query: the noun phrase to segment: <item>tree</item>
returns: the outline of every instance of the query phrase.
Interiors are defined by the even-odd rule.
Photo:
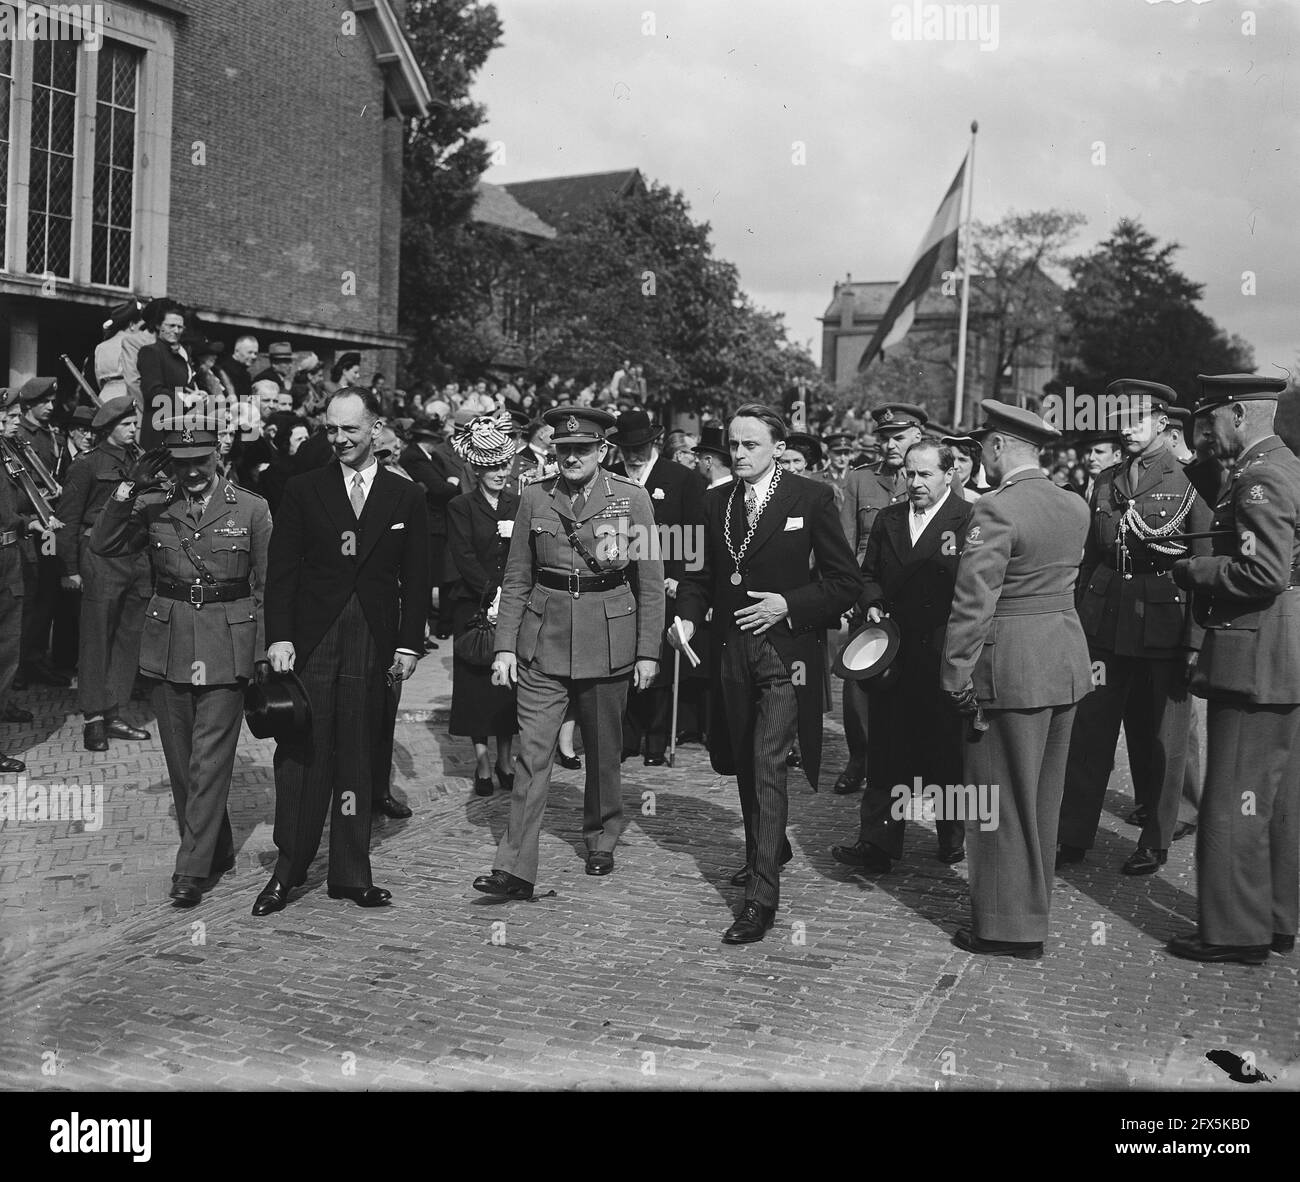
[[[1100,394],[1111,380],[1125,376],[1166,383],[1189,403],[1195,395],[1197,373],[1250,372],[1254,369],[1253,350],[1241,337],[1229,336],[1198,308],[1204,286],[1191,280],[1174,267],[1173,256],[1180,248],[1176,242],[1162,245],[1136,220],[1122,219],[1109,239],[1068,265],[1074,283],[1063,300],[1067,323],[1061,381],[1084,394]]]

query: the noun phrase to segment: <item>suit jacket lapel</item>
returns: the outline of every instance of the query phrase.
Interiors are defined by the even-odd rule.
[[[950,492],[948,499],[940,510],[929,522],[913,547],[911,558],[915,562],[919,563],[931,558],[942,542],[945,531],[951,528],[954,521],[960,514],[964,502],[958,491]]]
[[[1131,498],[1135,499],[1148,489],[1157,485],[1166,473],[1166,459],[1172,459],[1172,454],[1166,451],[1161,454],[1144,470],[1139,467],[1136,460],[1130,468],[1130,474],[1136,472],[1138,476],[1137,481],[1129,480],[1129,484],[1132,489]]]
[[[592,484],[585,503],[575,520],[579,522],[584,522],[605,509],[611,502],[610,487],[607,477],[602,473],[598,473]]]
[[[400,496],[402,481],[381,466],[375,477],[365,504],[360,522],[360,535],[358,547],[358,562],[364,562],[380,536],[388,527]]]
[[[912,561],[914,548],[911,541],[907,514],[891,513],[884,518],[882,527],[901,561],[906,564]]]
[[[745,554],[748,561],[773,534],[783,529],[786,518],[786,511],[795,499],[793,481],[783,477],[780,483],[772,493],[760,517],[753,538]],[[745,521],[743,509],[743,497],[741,497],[741,521]]]
[[[335,460],[316,474],[317,489],[332,522],[340,534],[357,532],[357,523],[345,490],[345,483],[340,464]]]

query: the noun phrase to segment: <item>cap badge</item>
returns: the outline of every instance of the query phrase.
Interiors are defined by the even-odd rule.
[[[880,417],[880,422],[885,423],[892,422],[894,417],[893,411],[890,409],[886,409]]]
[[[565,427],[567,431],[574,432],[579,430],[580,425],[575,416],[570,415],[566,421]]]
[[[188,428],[183,428],[181,435],[181,444],[190,444],[194,443],[192,431]]]

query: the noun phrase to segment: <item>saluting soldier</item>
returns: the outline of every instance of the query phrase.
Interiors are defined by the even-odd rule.
[[[1274,415],[1287,380],[1246,374],[1200,376],[1201,400],[1196,407],[1198,437],[1203,434],[1213,454],[1233,465],[1213,516],[1212,555],[1181,559],[1173,568],[1175,583],[1194,592],[1194,611],[1206,631],[1191,683],[1192,692],[1207,699],[1206,772],[1197,834],[1198,932],[1172,939],[1168,951],[1187,960],[1261,964],[1271,951],[1285,954],[1294,948],[1300,902],[1300,780],[1293,765],[1300,736],[1300,462],[1274,431]]]
[[[125,393],[102,404],[92,419],[92,428],[99,433],[99,444],[71,466],[56,513],[66,526],[55,537],[63,587],[82,591],[78,651],[78,697],[83,716],[83,746],[90,751],[106,751],[109,738],[148,741],[150,732],[123,722],[117,711],[129,701],[139,662],[140,638],[152,584],[148,557],[141,551],[110,557],[95,553],[90,545],[90,532],[101,511],[119,485],[126,480],[139,455],[136,441],[139,423],[138,407],[131,396]]]
[[[31,721],[31,715],[8,701],[19,662],[24,594],[23,567],[20,543],[30,525],[20,510],[19,494],[7,474],[0,474],[0,707],[5,708],[5,721]],[[18,394],[16,390],[0,389],[0,437],[8,438],[17,430]],[[25,770],[25,763],[0,751],[0,773],[16,774]]]
[[[621,772],[622,721],[630,676],[634,690],[648,689],[656,675],[665,615],[664,579],[653,510],[648,494],[638,483],[600,468],[609,446],[604,436],[616,420],[607,411],[583,407],[556,407],[543,417],[554,428],[559,474],[524,487],[504,573],[495,639],[494,677],[501,684],[517,683],[520,754],[507,826],[490,873],[473,881],[476,891],[511,898],[530,898],[537,877],[539,837],[560,728],[571,699],[587,744],[583,836],[588,850],[586,873],[599,876],[611,873],[622,821]]]
[[[956,932],[953,943],[969,952],[1039,959],[1048,926],[1057,831],[1075,705],[1091,690],[1087,646],[1074,604],[1074,586],[1090,518],[1082,499],[1050,482],[1039,467],[1038,450],[1061,436],[1032,411],[985,399],[982,454],[985,470],[998,486],[973,504],[945,638],[940,682],[961,713],[987,717],[987,731],[964,745],[965,780],[998,793],[998,820],[991,830],[969,825],[967,836],[972,923]]]
[[[148,552],[155,580],[140,647],[140,671],[158,680],[152,695],[174,800],[180,843],[170,897],[185,908],[201,902],[203,892],[235,864],[227,801],[242,719],[244,690],[261,647],[261,603],[272,520],[265,500],[217,475],[217,432],[173,424],[161,447],[142,456],[112,494],[90,534],[90,549],[107,558]],[[169,492],[155,491],[156,480],[168,464],[174,484]]]
[[[1136,850],[1120,868],[1125,875],[1149,875],[1164,865],[1177,823],[1191,719],[1191,701],[1187,691],[1187,669],[1201,643],[1201,631],[1192,618],[1187,595],[1172,582],[1173,562],[1194,550],[1209,553],[1204,539],[1189,543],[1165,535],[1206,531],[1211,515],[1168,446],[1164,434],[1176,393],[1165,384],[1122,378],[1107,386],[1106,395],[1123,403],[1119,432],[1128,458],[1098,475],[1092,506],[1092,518],[1075,596],[1095,673],[1093,691],[1081,701],[1074,721],[1060,819],[1057,865],[1081,862],[1094,844],[1107,784],[1112,773],[1120,726],[1131,700],[1143,701],[1139,716],[1150,729],[1151,743],[1137,745],[1146,766],[1133,767],[1134,782],[1154,787],[1154,797],[1146,808]]]

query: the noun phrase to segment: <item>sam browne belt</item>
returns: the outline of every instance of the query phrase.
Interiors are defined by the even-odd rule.
[[[161,597],[192,604],[197,608],[206,603],[227,602],[250,598],[252,593],[249,580],[239,580],[221,581],[208,584],[200,583],[189,583],[161,575],[155,582],[155,593]]]
[[[602,575],[588,576],[541,570],[535,572],[536,583],[549,589],[567,592],[577,599],[581,593],[587,593],[610,590],[625,584],[627,580],[626,572],[622,570],[611,571]]]

